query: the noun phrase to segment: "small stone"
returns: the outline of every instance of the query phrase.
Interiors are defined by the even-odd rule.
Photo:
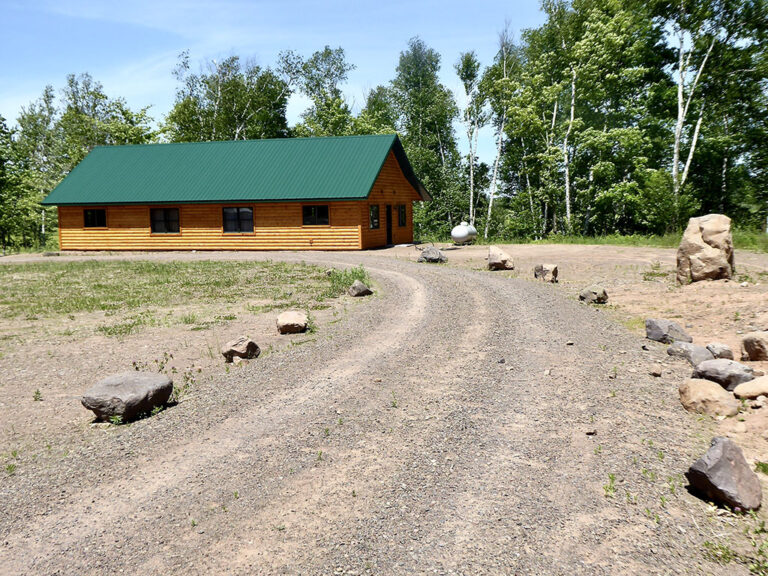
[[[580,300],[588,303],[603,304],[608,301],[608,294],[604,287],[594,284],[586,288],[580,293],[579,298]]]
[[[714,416],[735,416],[739,410],[739,403],[732,394],[725,390],[718,384],[709,380],[697,379],[686,379],[679,387],[680,402],[687,411]]]
[[[308,326],[308,317],[306,313],[301,311],[287,311],[280,314],[276,320],[278,332],[281,334],[300,333],[306,331]]]
[[[755,377],[754,370],[750,367],[731,360],[723,359],[715,359],[702,362],[694,369],[693,378],[702,378],[716,382],[731,392],[739,384],[753,380]]]
[[[534,269],[534,278],[547,282],[554,283],[558,283],[558,268],[557,264],[545,264],[537,264]]]
[[[570,340],[566,342],[566,345],[569,346],[573,346],[574,344],[574,342]]]
[[[500,248],[496,246],[489,246],[488,258],[487,258],[489,270],[514,270],[514,263],[512,257]]]
[[[685,358],[691,365],[695,367],[703,361],[715,359],[713,355],[707,348],[687,342],[675,341],[667,350],[667,355]]]
[[[417,262],[438,263],[443,263],[447,261],[446,257],[441,251],[434,247],[430,246],[422,250]]]
[[[761,361],[768,360],[768,331],[756,331],[746,334],[742,339],[741,361]]]
[[[650,375],[656,377],[661,377],[662,375],[662,368],[660,367],[653,367],[649,372]]]
[[[753,380],[739,384],[733,389],[734,395],[738,398],[751,399],[755,399],[768,396],[768,376],[763,376]]]
[[[740,287],[748,287],[749,285],[749,283],[747,282],[742,282],[740,285]]]
[[[732,440],[722,437],[715,437],[705,455],[694,463],[685,474],[692,488],[714,502],[746,510],[755,510],[760,507],[762,495],[760,482],[756,474],[748,465],[741,449]]]
[[[728,345],[721,343],[717,342],[713,342],[706,346],[715,359],[719,358],[723,358],[727,359],[734,360],[734,356],[732,350]]]
[[[120,418],[123,422],[131,420],[142,414],[151,412],[154,407],[164,405],[169,399],[173,390],[173,383],[165,374],[138,372],[134,371],[115,374],[99,381],[86,392],[81,399],[83,406],[93,412],[99,420],[108,420],[114,417]]]
[[[226,361],[224,362],[231,363],[235,357],[248,359],[258,357],[260,353],[260,348],[255,342],[245,337],[241,337],[225,344],[220,350]]]
[[[360,297],[370,295],[373,293],[368,286],[359,280],[355,280],[348,290],[348,294],[353,297]]]
[[[645,320],[646,332],[646,337],[651,340],[670,344],[676,341],[692,342],[693,340],[680,325],[673,321],[662,319],[655,319],[651,318]]]

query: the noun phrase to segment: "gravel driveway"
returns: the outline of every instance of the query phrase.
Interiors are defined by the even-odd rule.
[[[321,327],[315,340],[260,359],[196,387],[179,405],[133,425],[105,428],[63,458],[42,460],[35,470],[0,479],[0,574],[592,574],[747,573],[741,566],[711,564],[702,555],[702,542],[710,537],[711,510],[685,491],[681,475],[711,440],[707,426],[681,409],[676,386],[688,372],[680,364],[668,364],[661,379],[648,374],[666,356],[663,346],[642,350],[641,342],[598,310],[564,297],[557,287],[470,270],[417,264],[374,254],[285,254],[267,257],[343,266],[363,263],[376,283],[376,296],[353,303],[341,321]]]

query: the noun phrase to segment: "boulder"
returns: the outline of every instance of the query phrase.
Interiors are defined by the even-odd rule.
[[[417,262],[438,263],[443,263],[447,261],[446,257],[441,251],[434,247],[428,247],[422,250]]]
[[[735,416],[739,410],[739,403],[732,394],[725,390],[718,384],[709,380],[697,379],[686,379],[679,387],[679,392],[681,404],[687,411],[714,416]]]
[[[667,354],[671,356],[680,357],[684,358],[694,367],[698,366],[701,362],[714,359],[713,355],[707,348],[686,342],[676,341],[667,349]]]
[[[489,246],[488,259],[488,270],[513,270],[514,268],[513,258],[497,246]]]
[[[299,333],[307,331],[308,321],[308,317],[306,313],[301,311],[286,311],[279,315],[276,322],[278,331],[281,334]]]
[[[534,269],[534,277],[541,280],[546,282],[557,283],[558,281],[558,266],[555,264],[537,264]]]
[[[360,297],[370,295],[373,293],[368,286],[359,280],[355,280],[348,290],[348,294],[353,297]]]
[[[717,504],[722,504],[743,510],[755,510],[760,507],[762,494],[760,482],[755,472],[750,468],[745,459],[742,451],[732,440],[722,437],[715,437],[712,441],[709,449],[704,456],[695,462],[686,473],[691,488]]]
[[[673,321],[661,319],[646,319],[645,323],[646,331],[646,338],[660,342],[670,344],[676,341],[681,341],[690,343],[694,340],[688,335],[680,325]]]
[[[768,331],[758,331],[746,334],[742,339],[742,344],[741,361],[749,360],[754,361],[768,360]]]
[[[733,360],[734,358],[733,353],[730,347],[725,344],[715,342],[707,345],[706,347],[716,360],[718,358],[723,358]]]
[[[704,280],[728,279],[732,277],[735,268],[733,242],[730,228],[731,220],[727,216],[719,214],[710,214],[705,216],[690,219],[681,241],[677,254],[677,281],[682,284]]]
[[[702,378],[716,382],[731,392],[739,384],[753,380],[755,377],[753,369],[750,367],[728,359],[715,359],[705,361],[696,366],[692,378]]]
[[[84,407],[94,412],[98,420],[108,420],[113,417],[119,417],[123,422],[131,420],[142,414],[151,412],[154,407],[164,405],[170,398],[173,388],[173,383],[166,375],[157,373],[135,372],[115,374],[101,380],[85,392],[81,400]]]
[[[768,376],[763,376],[738,385],[734,388],[733,392],[737,398],[756,399],[762,396],[768,396]]]
[[[608,294],[604,287],[594,284],[582,290],[579,296],[579,299],[588,303],[603,304],[608,301]]]
[[[245,337],[241,337],[225,344],[220,350],[227,363],[231,363],[235,357],[246,359],[255,358],[259,356],[260,352],[259,346],[253,341]]]

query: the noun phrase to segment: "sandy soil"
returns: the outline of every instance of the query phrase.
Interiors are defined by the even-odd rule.
[[[653,343],[644,351],[637,317],[678,314],[698,343],[717,339],[731,344],[766,312],[765,285],[715,282],[677,289],[665,276],[642,276],[671,269],[675,251],[585,246],[509,246],[518,266],[512,274],[483,272],[485,248],[449,249],[449,266],[415,265],[416,249],[403,247],[362,254],[133,254],[130,258],[209,258],[306,260],[327,265],[366,265],[377,284],[376,296],[329,310],[314,340],[283,348],[235,370],[205,359],[209,334],[191,335],[184,326],[130,336],[120,344],[74,338],[72,352],[61,354],[58,346],[37,346],[44,353],[0,358],[0,371],[15,375],[0,388],[5,439],[21,443],[16,473],[0,477],[0,574],[98,574],[128,571],[140,574],[501,574],[746,574],[745,566],[713,564],[702,553],[706,539],[738,547],[743,520],[711,508],[684,490],[683,471],[703,452],[720,425],[684,412],[677,399],[677,385],[691,370]],[[127,426],[95,426],[76,400],[86,381],[136,361],[151,363],[170,348],[181,366],[204,364],[179,405]],[[743,441],[750,460],[768,454],[757,411],[743,415],[746,431],[729,430]],[[275,320],[238,316],[238,321],[215,328],[223,333],[249,331],[262,345]],[[609,310],[585,306],[576,300],[579,289],[595,280],[605,283],[611,297]],[[533,265],[541,260],[559,263],[561,284],[547,285],[531,280]],[[736,255],[755,281],[768,263],[763,255]],[[12,405],[26,402],[39,412],[36,420],[25,406],[17,419]],[[660,363],[665,368],[661,379],[648,375]],[[32,401],[33,389],[42,388],[43,402]]]

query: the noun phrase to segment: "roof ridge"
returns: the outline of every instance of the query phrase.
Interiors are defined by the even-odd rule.
[[[362,134],[339,136],[321,136],[266,138],[262,139],[232,140],[214,140],[200,141],[178,142],[156,142],[136,144],[102,144],[94,146],[91,150],[100,149],[120,149],[136,147],[143,147],[189,145],[201,145],[247,143],[268,142],[289,141],[293,142],[315,140],[329,140],[375,138],[393,138],[397,137],[397,133],[389,134]]]

